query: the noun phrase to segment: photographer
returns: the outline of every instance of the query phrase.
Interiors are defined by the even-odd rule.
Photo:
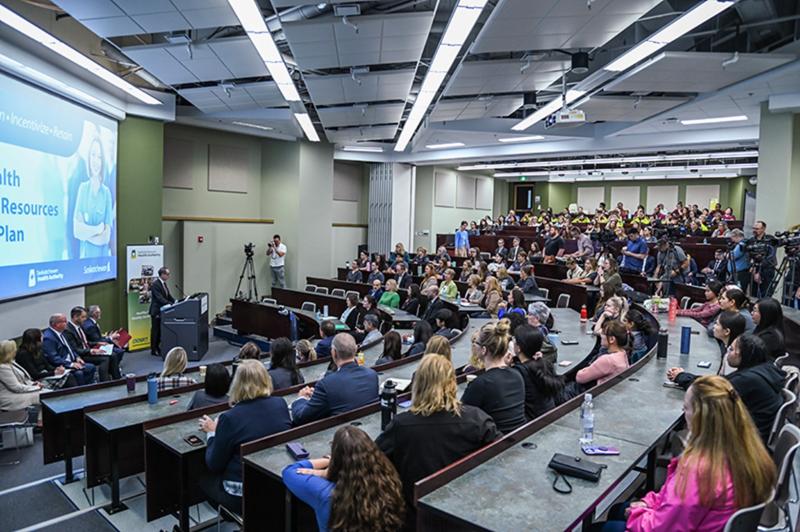
[[[281,242],[281,235],[275,234],[272,241],[267,243],[267,254],[270,258],[270,264],[272,275],[272,286],[275,287],[285,288],[285,256],[287,252],[287,246]]]
[[[622,258],[619,271],[637,274],[641,274],[643,270],[644,262],[647,258],[649,251],[647,243],[640,237],[639,230],[635,228],[631,228],[628,232],[628,241],[625,248],[621,252]]]
[[[753,236],[747,243],[747,248],[750,255],[751,261],[750,271],[752,275],[752,295],[759,298],[767,296],[767,290],[774,276],[777,265],[776,249],[773,243],[774,237],[767,235],[766,232],[767,224],[763,221],[755,221],[753,228]]]
[[[684,283],[686,274],[689,266],[689,261],[687,256],[681,247],[670,242],[668,238],[662,237],[658,243],[657,265],[654,276],[662,281],[657,288],[658,293],[665,294],[663,283],[668,281],[669,285],[665,293],[670,295],[674,294],[674,287],[675,283]]]
[[[750,279],[750,274],[749,270],[750,266],[749,258],[745,250],[744,239],[744,233],[739,229],[735,229],[731,231],[731,245],[729,253],[728,270],[731,281],[735,282],[746,294],[749,285]]]

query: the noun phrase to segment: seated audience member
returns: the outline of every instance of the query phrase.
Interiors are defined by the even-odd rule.
[[[383,281],[376,279],[370,282],[372,287],[369,291],[368,295],[373,298],[376,302],[380,300],[384,292],[383,285]]]
[[[497,278],[488,276],[484,284],[485,289],[484,294],[483,305],[488,315],[493,318],[497,318],[497,317],[503,298],[502,290]]]
[[[509,250],[505,246],[504,239],[501,238],[497,240],[497,248],[494,250],[493,257],[499,257],[503,262],[507,258]]]
[[[584,277],[584,271],[578,264],[574,258],[571,257],[566,260],[565,264],[567,269],[566,274],[566,281],[573,281],[575,284]]]
[[[754,305],[752,315],[753,321],[756,326],[754,334],[762,339],[765,345],[767,357],[773,361],[777,358],[786,354],[786,349],[784,337],[783,312],[780,303],[776,300],[772,298],[762,298]]]
[[[433,330],[431,326],[427,321],[422,320],[415,323],[413,334],[413,338],[414,342],[409,349],[407,356],[417,355],[425,352],[425,348],[428,341],[433,335]]]
[[[368,314],[363,318],[363,323],[365,335],[360,343],[362,345],[369,345],[375,343],[381,339],[382,335],[379,329],[380,322],[377,316],[373,314]]]
[[[402,340],[399,333],[395,331],[389,331],[383,338],[383,351],[381,357],[373,364],[376,366],[398,360],[402,359]]]
[[[99,324],[102,314],[102,308],[98,305],[92,305],[88,307],[88,318],[81,324],[88,341],[92,345],[100,345],[109,344],[113,346],[113,352],[117,357],[118,361],[121,365],[125,350],[115,344],[119,337],[119,332],[113,332],[106,336],[102,334]]]
[[[462,268],[458,278],[459,281],[465,283],[468,281],[469,276],[473,274],[473,266],[471,260],[465,260],[462,264]]]
[[[507,270],[510,272],[519,272],[527,263],[528,265],[527,255],[524,251],[520,251],[517,255],[517,257],[515,261],[511,263]]]
[[[325,358],[330,356],[330,348],[333,338],[336,333],[335,323],[331,320],[324,320],[321,324],[319,329],[321,340],[316,344],[315,351],[318,358]]]
[[[608,287],[616,293],[622,289],[622,280],[618,270],[616,261],[612,258],[608,258],[605,262],[604,266],[598,268],[598,274],[595,279],[594,284],[600,286],[601,289]]]
[[[338,368],[336,372],[328,374],[312,388],[307,386],[299,392],[299,398],[291,405],[293,424],[299,425],[334,415],[378,401],[378,374],[370,368],[361,366],[355,361],[356,347],[354,339],[348,334],[340,333],[335,336],[332,346],[332,359]]]
[[[724,257],[725,253],[722,249],[716,249],[714,253],[714,259],[708,263],[709,264],[700,271],[705,275],[707,279],[721,281],[719,282],[724,282],[727,277],[727,262]]]
[[[163,369],[158,379],[158,390],[162,391],[195,384],[196,382],[193,378],[182,375],[188,366],[188,359],[186,351],[181,347],[173,347],[167,354],[164,361]]]
[[[360,269],[367,272],[371,270],[371,266],[372,264],[369,259],[369,254],[365,251],[359,251],[359,257],[357,260]]]
[[[712,238],[730,238],[730,231],[727,222],[723,220],[719,220],[717,227],[714,230],[711,235]]]
[[[290,429],[291,421],[286,403],[282,397],[271,397],[273,385],[268,373],[261,362],[253,360],[243,360],[237,369],[230,387],[229,402],[232,408],[213,419],[204,415],[200,421],[200,429],[208,434],[205,460],[208,472],[202,475],[198,484],[213,506],[222,505],[234,512],[241,514],[242,495],[243,491],[240,452],[241,444]]]
[[[216,363],[211,364],[207,367],[203,390],[199,390],[195,392],[188,406],[187,410],[191,410],[228,402],[228,393],[231,379],[227,369],[223,364]]]
[[[20,410],[31,407],[37,407],[40,403],[40,394],[44,385],[33,380],[26,370],[15,361],[17,350],[16,343],[10,340],[0,341],[0,411],[7,411]]]
[[[480,288],[481,280],[479,276],[475,274],[471,274],[467,280],[468,288],[465,294],[465,298],[471,303],[476,304],[480,304],[483,298],[483,293]]]
[[[244,360],[261,360],[261,350],[259,346],[254,342],[251,341],[246,343],[241,347],[239,352],[234,359],[234,363]]]
[[[374,281],[378,280],[381,285],[384,283],[385,279],[384,274],[380,270],[379,264],[377,262],[373,262],[371,268],[372,268],[368,276],[367,281],[370,285],[375,286]]]
[[[399,308],[400,304],[400,297],[397,291],[397,282],[393,279],[386,280],[385,290],[379,299],[379,305],[383,305],[392,308]]]
[[[106,356],[98,349],[94,349],[89,345],[81,325],[86,318],[86,310],[82,307],[74,307],[70,313],[70,320],[63,332],[63,337],[67,342],[72,352],[84,361],[94,364],[97,370],[100,381],[105,381],[122,378],[121,377],[117,358],[113,355]]]
[[[441,299],[438,288],[434,286],[423,290],[423,294],[428,297],[428,304],[421,318],[430,323],[433,328],[436,324],[435,317],[439,310],[443,309],[445,304]]]
[[[355,282],[359,283],[363,282],[363,275],[359,268],[358,262],[354,259],[350,264],[350,269],[347,274],[346,281],[351,282]]]
[[[452,361],[452,348],[449,340],[443,336],[437,335],[433,335],[428,341],[425,347],[425,354],[434,354],[442,356],[449,361]]]
[[[422,296],[419,284],[413,283],[408,286],[408,295],[405,301],[400,308],[402,310],[411,314],[419,316],[422,300]]]
[[[594,326],[594,333],[600,335],[606,322],[613,321],[623,321],[628,309],[628,305],[625,298],[618,296],[612,296],[604,303],[599,316]]]
[[[296,348],[296,354],[297,362],[299,363],[317,360],[318,356],[314,346],[308,339],[302,339],[297,341],[295,348]],[[328,358],[330,355],[329,351]]]
[[[752,333],[755,329],[755,324],[749,309],[749,302],[747,297],[743,291],[736,286],[730,285],[725,287],[721,293],[719,300],[719,304],[722,311],[732,310],[741,314],[745,319],[746,322],[745,333]]]
[[[525,386],[521,374],[507,366],[507,358],[509,339],[509,321],[501,319],[499,322],[486,324],[479,330],[475,340],[475,349],[486,371],[469,384],[462,397],[462,403],[480,408],[494,419],[498,429],[505,434],[512,431],[525,423]]]
[[[345,299],[347,307],[339,319],[348,326],[351,330],[355,330],[361,321],[361,309],[359,306],[359,296],[355,293],[352,292],[347,294]]]
[[[754,427],[745,405],[734,387],[723,378],[716,376],[706,376],[696,380],[684,397],[684,415],[689,431],[689,438],[684,452],[669,463],[665,482],[658,492],[649,492],[641,500],[613,506],[609,513],[610,521],[601,526],[604,532],[624,531],[689,530],[703,532],[716,532],[724,529],[727,522],[736,511],[763,502],[770,496],[776,481],[776,468]],[[731,449],[735,449],[735,460],[731,455]]]
[[[607,349],[607,354],[601,354],[587,367],[578,371],[574,379],[578,384],[585,385],[596,381],[598,385],[602,384],[623,372],[629,367],[628,355],[625,349],[627,342],[627,328],[617,319],[604,323],[601,333],[601,345]]]
[[[509,291],[515,287],[515,283],[512,277],[509,272],[505,267],[502,267],[497,270],[496,275],[499,285],[502,291]]]
[[[330,457],[304,460],[288,466],[282,472],[283,481],[287,489],[296,497],[307,504],[314,510],[319,531],[393,531],[402,529],[405,517],[401,482],[397,472],[389,460],[367,434],[358,428],[349,425],[337,429],[332,441]]]
[[[444,279],[439,289],[440,296],[452,299],[457,298],[459,294],[457,286],[454,281],[455,273],[452,269],[449,268],[444,271]]]
[[[421,288],[424,293],[426,289],[433,287],[438,288],[438,282],[439,278],[436,272],[435,264],[428,262],[425,266],[423,278],[421,282]]]
[[[539,295],[539,289],[534,277],[533,265],[525,265],[520,271],[520,280],[517,286],[524,294]]]
[[[294,347],[289,339],[285,338],[278,338],[271,341],[270,347],[271,351],[269,373],[273,384],[273,388],[278,390],[301,384],[305,382],[304,378],[298,369],[296,363],[296,356]]]
[[[396,272],[395,279],[398,289],[408,289],[412,282],[412,277],[410,273],[408,273],[406,263],[402,262],[396,265]]]
[[[750,414],[765,444],[776,414],[783,402],[781,392],[786,374],[769,360],[766,354],[764,342],[757,336],[750,334],[744,334],[734,339],[727,352],[727,362],[735,371],[725,376],[741,398]],[[688,388],[699,377],[680,368],[671,368],[667,373],[668,378],[684,388]]]
[[[63,388],[77,386],[77,381],[75,376],[68,372],[64,366],[52,366],[44,355],[42,348],[42,331],[37,328],[30,328],[23,332],[21,343],[16,356],[16,363],[26,370],[33,381],[44,381],[49,388]]]
[[[512,241],[512,247],[508,251],[506,258],[510,263],[516,262],[519,254],[524,252],[520,246],[521,242],[518,237],[514,237]]]
[[[91,384],[94,380],[96,375],[96,368],[93,364],[86,362],[74,353],[71,349],[63,334],[67,326],[67,317],[62,314],[55,314],[50,316],[48,329],[44,330],[42,338],[42,351],[50,365],[56,367],[62,366],[66,369],[72,369],[71,373],[74,377],[79,385]]]
[[[499,304],[498,317],[501,319],[508,314],[514,312],[518,313],[524,316],[526,313],[526,306],[524,298],[524,294],[520,288],[516,287],[507,295],[507,301]]]
[[[403,484],[403,494],[410,509],[413,505],[413,487],[415,482],[424,478],[497,439],[501,436],[492,418],[479,408],[458,401],[456,378],[452,364],[441,356],[426,354],[414,376],[412,390],[412,405],[408,411],[397,414],[383,433],[378,436],[376,443],[396,467]]]
[[[564,386],[563,379],[556,374],[553,363],[544,360],[541,349],[545,338],[539,330],[526,324],[518,327],[514,330],[514,351],[518,361],[513,367],[522,376],[525,387],[525,417],[529,421],[556,407],[556,400]]]
[[[633,309],[626,313],[624,320],[623,320],[629,335],[628,347],[629,351],[629,360],[632,365],[643,357],[648,352],[648,338],[656,334],[655,327],[637,310]]]
[[[694,318],[707,328],[720,312],[720,307],[718,298],[723,288],[722,282],[713,280],[708,282],[705,288],[704,295],[707,301],[699,307],[691,309],[678,309],[677,315]]]
[[[447,309],[442,309],[437,312],[435,319],[436,323],[436,330],[434,334],[447,338],[448,340],[455,335],[454,331],[449,327],[449,325],[453,319],[453,313]]]
[[[394,251],[389,253],[389,260],[394,264],[399,258],[403,263],[408,263],[410,259],[410,254],[405,250],[404,245],[399,241],[395,246]]]

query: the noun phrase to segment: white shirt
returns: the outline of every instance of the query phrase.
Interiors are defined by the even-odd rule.
[[[284,267],[285,255],[287,248],[285,244],[281,243],[276,248],[273,244],[272,252],[270,256],[270,266],[274,268],[277,267]],[[280,252],[284,254],[283,257],[277,253]]]

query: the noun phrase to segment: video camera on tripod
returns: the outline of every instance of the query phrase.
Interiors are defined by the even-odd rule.
[[[256,272],[254,264],[254,255],[255,245],[251,242],[244,245],[244,252],[246,257],[233,298],[249,301],[258,301],[258,292],[256,278]],[[246,278],[246,291],[242,291],[242,283]]]
[[[787,231],[775,233],[775,247],[784,247],[786,255],[797,256],[800,252],[800,230],[795,231]]]
[[[658,240],[665,238],[669,240],[673,243],[686,235],[686,228],[682,226],[675,226],[665,225],[659,222],[659,223],[653,226],[652,227],[654,237]]]
[[[244,252],[247,258],[248,257],[253,257],[255,248],[255,244],[251,242],[244,245]]]

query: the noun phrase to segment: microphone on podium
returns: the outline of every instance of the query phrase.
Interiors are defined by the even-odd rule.
[[[186,299],[188,297],[182,287],[178,283],[174,283],[175,287],[178,289],[182,296],[182,298]]]

